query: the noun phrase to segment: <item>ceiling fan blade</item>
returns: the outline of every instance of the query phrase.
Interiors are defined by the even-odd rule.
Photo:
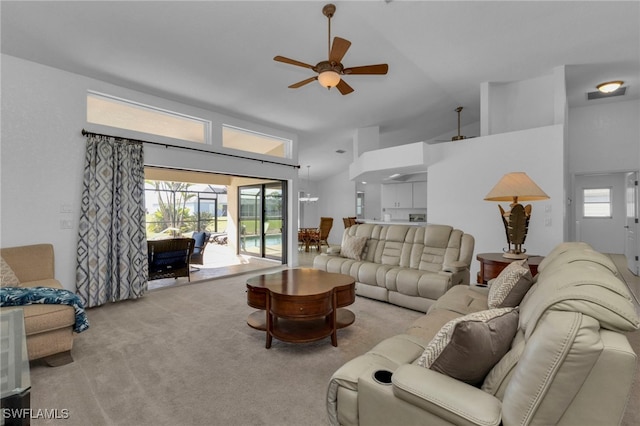
[[[292,89],[298,88],[307,84],[313,81],[317,80],[317,76],[316,76],[309,78],[293,84],[287,87],[290,88],[294,88]]]
[[[298,66],[311,69],[314,69],[314,66],[298,61],[288,58],[281,56],[275,56],[274,59],[276,61]]]
[[[346,53],[350,46],[351,42],[345,39],[339,37],[335,37],[333,42],[329,56],[329,62],[333,62],[340,63],[340,62]]]
[[[354,91],[354,89],[349,85],[342,79],[341,79],[339,83],[335,86],[340,92],[342,95],[346,95]]]
[[[375,65],[370,65],[347,68],[346,67],[343,71],[344,74],[387,74],[388,70],[388,64],[377,64]]]

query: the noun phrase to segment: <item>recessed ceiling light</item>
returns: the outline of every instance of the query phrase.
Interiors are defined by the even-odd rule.
[[[602,83],[597,86],[597,88],[600,92],[607,93],[611,93],[615,91],[621,87],[624,82],[619,80],[617,81],[613,81]]]

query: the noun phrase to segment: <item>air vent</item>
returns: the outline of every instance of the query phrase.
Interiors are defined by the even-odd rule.
[[[339,154],[343,154],[347,151],[340,149],[339,149],[335,151],[335,152]]]
[[[625,95],[626,89],[626,87],[620,87],[620,88],[610,93],[603,93],[599,91],[589,92],[587,94],[587,99],[590,100],[609,98],[612,97]]]

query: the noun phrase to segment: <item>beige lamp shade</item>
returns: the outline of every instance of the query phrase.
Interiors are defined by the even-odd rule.
[[[527,174],[523,172],[513,172],[504,175],[494,187],[486,196],[483,200],[492,201],[506,201],[516,203],[519,201],[532,201],[548,199],[551,198],[536,184],[535,184]]]

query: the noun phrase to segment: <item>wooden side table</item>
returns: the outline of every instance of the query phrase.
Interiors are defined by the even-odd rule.
[[[486,284],[491,279],[496,278],[505,267],[515,260],[503,257],[501,253],[482,253],[477,255],[477,259],[480,263],[480,271],[478,272],[477,281],[479,283]],[[538,265],[544,258],[543,256],[533,255],[529,255],[527,262],[533,276],[537,274]]]

